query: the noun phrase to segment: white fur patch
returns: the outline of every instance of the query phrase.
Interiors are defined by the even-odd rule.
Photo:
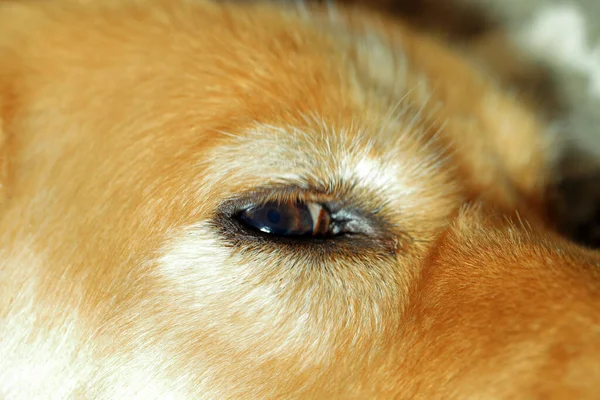
[[[174,290],[178,290],[179,294],[173,297],[179,301],[179,308],[193,311],[200,321],[211,321],[212,326],[219,329],[222,338],[239,349],[247,350],[249,337],[260,338],[276,334],[285,337],[278,346],[269,346],[261,352],[261,357],[271,357],[276,353],[294,350],[296,345],[304,345],[305,341],[297,337],[298,331],[284,329],[285,324],[291,321],[288,314],[282,312],[289,305],[282,302],[282,292],[286,286],[285,280],[278,284],[270,283],[265,276],[281,274],[287,277],[285,271],[281,271],[273,261],[273,254],[254,254],[252,263],[243,262],[247,259],[234,254],[225,247],[211,227],[206,222],[188,228],[167,245],[158,263],[158,271],[162,276],[175,284]],[[236,315],[237,320],[247,320],[244,333],[240,334],[239,327],[230,323],[229,315]],[[292,324],[295,329],[302,327],[306,315],[298,312],[296,321]],[[317,340],[313,345],[320,349],[323,343]],[[300,261],[298,268],[305,267]],[[264,343],[273,343],[273,340],[268,340]],[[321,340],[326,342],[326,335]]]
[[[0,323],[0,399],[39,399],[66,398],[72,394],[81,378],[89,373],[88,364],[80,362],[84,354],[76,351],[78,344],[76,323],[71,317],[60,313],[53,314],[55,327],[47,330],[40,329],[41,321],[49,318],[45,304],[39,304],[37,297],[38,283],[36,274],[27,272],[37,270],[43,263],[43,257],[28,246],[22,244],[22,249],[9,256],[6,252],[0,252],[0,272],[2,272],[2,284],[7,286],[9,281],[12,287],[3,286],[2,301],[9,301],[10,307]],[[80,364],[80,369],[72,368],[76,364]],[[2,310],[8,309],[3,305]]]

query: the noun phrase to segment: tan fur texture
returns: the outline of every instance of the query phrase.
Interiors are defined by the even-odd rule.
[[[545,190],[551,179],[557,148],[552,134],[525,105],[504,94],[496,83],[445,45],[386,18],[359,10],[240,2],[217,4],[200,0],[22,1],[0,1],[0,148],[2,201],[0,208],[0,395],[7,399],[57,398],[114,399],[408,399],[597,399],[600,380],[600,254],[568,243],[550,230],[545,211]],[[248,235],[222,211],[241,198],[250,201],[336,201],[370,215],[373,229],[359,237],[329,239],[319,244],[284,242]]]

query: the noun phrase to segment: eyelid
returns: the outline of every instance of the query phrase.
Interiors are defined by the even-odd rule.
[[[349,191],[338,188],[335,196],[325,189],[300,187],[296,186],[270,186],[245,193],[226,200],[217,208],[215,219],[228,219],[235,220],[237,215],[246,210],[264,206],[270,203],[289,204],[304,204],[313,218],[313,223],[319,222],[314,227],[317,231],[322,232],[323,227],[329,225],[329,232],[336,236],[340,234],[361,235],[374,239],[390,236],[392,227],[376,214],[362,208],[362,202],[356,204],[352,195]],[[379,203],[374,203],[373,207],[379,211]],[[321,219],[314,219],[317,214]]]
[[[413,241],[411,236],[396,225],[391,225],[380,212],[380,204],[374,196],[375,202],[366,204],[358,199],[348,190],[338,187],[335,196],[327,191],[295,186],[270,186],[244,193],[224,201],[218,206],[211,220],[212,225],[230,247],[246,250],[273,249],[295,252],[301,246],[310,252],[304,255],[309,256],[330,257],[334,254],[357,255],[367,251],[375,251],[379,254],[395,254],[401,242],[408,246]],[[263,206],[271,202],[286,203],[303,203],[312,216],[318,213],[322,218],[324,210],[330,219],[329,230],[330,236],[326,238],[322,235],[298,237],[288,237],[267,234],[250,228],[236,217],[243,211],[255,207]],[[315,229],[321,230],[321,220]]]
[[[263,206],[269,203],[302,203],[306,205],[314,203],[329,210],[332,214],[333,210],[328,206],[335,200],[334,196],[322,190],[293,187],[269,187],[253,191],[225,200],[217,209],[218,214],[222,214],[230,217],[242,211],[250,208]]]

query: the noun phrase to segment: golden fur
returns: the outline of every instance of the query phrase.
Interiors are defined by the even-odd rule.
[[[0,395],[8,399],[58,398],[329,399],[421,398],[426,399],[580,399],[597,397],[600,374],[600,254],[575,246],[554,234],[546,215],[546,192],[559,148],[553,135],[523,103],[503,93],[499,85],[448,47],[384,17],[358,10],[248,3],[217,4],[199,0],[27,1],[0,1],[0,319]],[[227,204],[242,200],[342,201],[372,215],[379,228],[357,239],[333,239],[319,246],[257,239],[230,225]]]

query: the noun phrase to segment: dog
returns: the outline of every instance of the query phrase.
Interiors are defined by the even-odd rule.
[[[553,185],[561,152],[561,138],[524,102],[506,92],[496,79],[451,46],[390,17],[357,7],[255,2],[212,2],[201,0],[27,0],[0,1],[0,398],[16,399],[594,399],[600,394],[600,254],[558,234],[551,216],[548,191]]]

